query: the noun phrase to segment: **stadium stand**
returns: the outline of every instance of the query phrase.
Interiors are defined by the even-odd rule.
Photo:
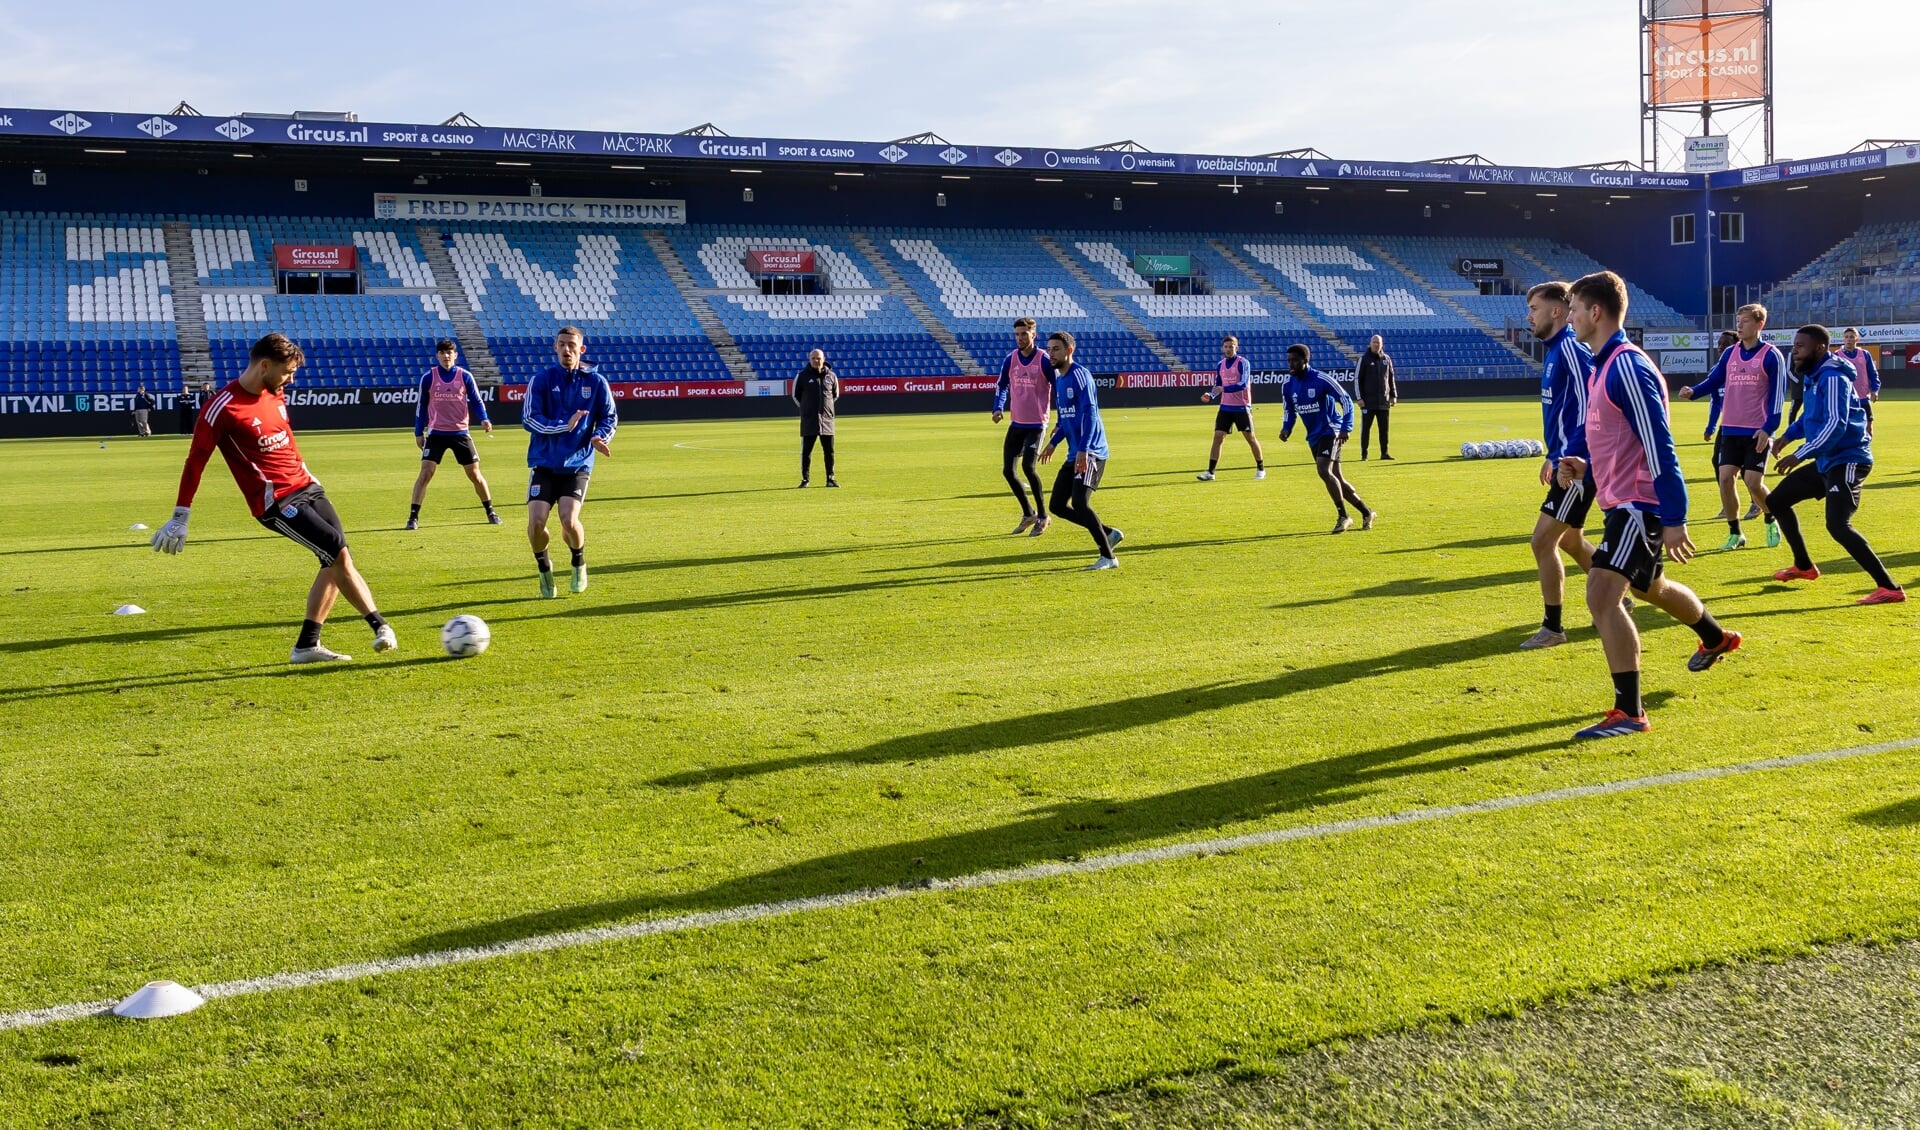
[[[1780,283],[1754,296],[1769,307],[1772,324],[1787,325],[1810,322],[1899,324],[1920,321],[1920,222],[1867,224]]]
[[[175,335],[173,302],[161,229],[143,217],[101,215],[75,221],[14,213],[0,218],[0,312],[6,317],[6,333],[0,340],[0,388],[9,393],[128,391],[143,383],[152,389],[178,387],[180,369]]]
[[[0,216],[0,304],[10,323],[0,347],[0,376],[9,392],[179,388],[181,364],[172,285],[186,264],[169,262],[163,225],[185,226],[215,374],[229,374],[242,365],[247,343],[271,327],[293,335],[309,353],[308,387],[408,386],[428,360],[432,340],[455,333],[447,301],[465,299],[506,381],[523,381],[550,362],[553,328],[568,321],[587,331],[590,355],[616,380],[727,380],[733,377],[713,338],[728,335],[760,376],[785,378],[818,346],[844,376],[954,375],[973,362],[992,373],[1010,346],[1010,321],[1025,314],[1077,335],[1081,359],[1100,373],[1212,367],[1228,331],[1260,368],[1281,368],[1293,342],[1312,344],[1318,364],[1342,368],[1373,332],[1385,336],[1405,378],[1525,375],[1535,370],[1507,341],[1523,345],[1524,288],[1549,276],[1572,277],[1600,266],[1582,251],[1548,239],[986,228],[855,228],[831,225],[684,225],[648,232],[636,227],[452,221],[436,229],[372,219],[199,214],[183,216],[11,213]],[[1869,226],[1777,288],[1777,298],[1847,310],[1835,295],[1885,304],[1913,303],[1920,288],[1920,224]],[[277,294],[273,248],[284,243],[357,247],[364,294]],[[811,250],[817,271],[794,293],[771,293],[746,265],[752,250]],[[1188,293],[1161,293],[1132,267],[1136,252],[1189,256]],[[1465,257],[1502,257],[1513,294],[1486,294],[1454,268]],[[1692,326],[1672,308],[1634,287],[1634,322],[1653,330]],[[668,271],[676,254],[686,273]]]
[[[701,286],[714,290],[710,305],[759,374],[779,380],[800,369],[810,348],[822,348],[839,375],[850,377],[958,374],[954,361],[927,332],[901,299],[873,277],[873,264],[862,266],[849,229],[716,226],[694,226],[669,230],[666,236]],[[765,294],[747,266],[747,254],[754,250],[811,250],[819,267],[820,293]]]
[[[731,374],[655,255],[633,229],[511,224],[462,223],[450,226],[444,237],[462,289],[480,323],[505,379],[522,383],[553,362],[552,340],[555,329],[566,322],[580,327],[588,338],[588,358],[603,366],[611,380],[728,380]]]

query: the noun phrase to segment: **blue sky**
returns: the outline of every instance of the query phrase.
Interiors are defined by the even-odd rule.
[[[837,0],[660,4],[578,0],[421,6],[349,0],[329,4],[76,1],[0,7],[0,105],[154,112],[185,99],[209,114],[296,109],[353,110],[370,121],[435,122],[461,110],[486,124],[671,132],[709,119],[736,135],[882,140],[930,129],[958,143],[1082,146],[1129,138],[1164,151],[1250,153],[1310,145],[1339,156],[1408,161],[1476,150],[1504,164],[1561,164],[1638,157],[1636,7],[1632,0],[1543,5],[1455,0],[1354,0],[1022,2]],[[1781,0],[1776,29],[1777,153],[1785,158],[1843,151],[1866,137],[1920,137],[1920,107],[1907,78],[1920,36],[1920,5],[1908,0]]]

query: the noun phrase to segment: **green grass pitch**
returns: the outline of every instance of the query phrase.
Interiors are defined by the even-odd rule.
[[[1537,435],[1538,406],[1521,401],[1410,402],[1394,413],[1395,464],[1348,464],[1382,525],[1338,537],[1301,442],[1276,443],[1277,408],[1261,409],[1271,470],[1261,483],[1236,436],[1216,483],[1199,484],[1213,409],[1107,410],[1114,460],[1098,508],[1127,534],[1120,572],[1086,575],[1091,540],[1062,522],[1040,540],[1006,536],[1018,515],[998,475],[1001,430],[978,416],[843,418],[839,491],[798,490],[792,421],[627,424],[592,482],[589,592],[539,601],[522,528],[522,435],[478,439],[508,524],[490,528],[451,461],[431,488],[420,532],[400,531],[417,457],[405,433],[307,433],[301,447],[347,522],[357,558],[403,646],[381,658],[343,602],[325,639],[359,661],[323,671],[285,665],[313,560],[252,522],[216,458],[180,558],[156,556],[130,525],[165,521],[185,446],[180,439],[0,443],[0,940],[0,1013],[118,996],[155,977],[197,984],[1150,847],[1914,736],[1916,610],[1852,606],[1871,586],[1809,520],[1821,582],[1789,588],[1770,581],[1786,550],[1708,553],[1676,571],[1748,645],[1704,676],[1684,671],[1695,638],[1651,609],[1640,610],[1653,734],[1575,747],[1567,737],[1610,704],[1609,683],[1573,578],[1570,647],[1518,653],[1540,610],[1527,539],[1541,495],[1532,460],[1460,461],[1460,441]],[[1920,920],[1920,751],[968,891],[933,891],[849,908],[228,1000],[162,1023],[90,1019],[0,1034],[0,1124],[437,1126],[560,1125],[944,1126],[991,1118],[1040,1125],[1096,1093],[1171,1073],[1261,1062],[1335,1038],[1507,1013],[1595,986],[1836,939],[1909,937]],[[1901,580],[1916,577],[1920,404],[1889,398],[1859,524]],[[1719,544],[1698,404],[1675,409],[1701,545]],[[443,659],[437,628],[464,611],[492,624],[492,650],[473,661]]]

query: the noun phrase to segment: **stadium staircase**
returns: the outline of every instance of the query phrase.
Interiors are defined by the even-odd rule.
[[[881,251],[864,232],[851,232],[849,239],[876,269],[893,293],[900,297],[908,309],[966,376],[985,376],[984,368],[971,352],[939,318],[899,272],[891,260]]]
[[[1035,237],[1042,247],[1088,291],[1106,309],[1153,353],[1169,371],[1185,371],[1191,367],[1164,343],[1155,332],[1103,289],[1094,277],[1080,262],[1060,247],[1052,235],[1040,234]]]
[[[190,224],[182,221],[169,221],[162,224],[169,283],[173,296],[174,330],[179,351],[182,382],[186,386],[217,383],[201,296]]]
[[[459,276],[447,251],[443,234],[435,227],[423,226],[416,229],[426,262],[435,280],[435,291],[442,299],[469,370],[480,384],[500,384],[502,379],[498,363],[491,350],[486,336],[459,281]]]
[[[1262,294],[1276,302],[1325,340],[1333,344],[1348,364],[1357,365],[1361,352],[1344,341],[1334,329],[1269,281],[1262,272],[1250,264],[1225,241],[1217,238],[1207,240],[1209,245],[1236,269],[1255,282]]]
[[[753,365],[713,309],[707,297],[663,232],[656,228],[645,228],[642,234],[676,289],[726,366],[733,379],[747,381],[758,379]]]
[[[1437,285],[1377,243],[1369,242],[1362,245],[1381,260],[1410,277],[1428,292],[1430,296],[1495,341],[1531,370],[1537,372],[1542,368],[1541,364],[1475,313],[1456,301]]]
[[[1555,269],[1516,243],[1506,243],[1506,248],[1518,257],[1539,271],[1544,279],[1550,280],[1558,278],[1558,274]]]

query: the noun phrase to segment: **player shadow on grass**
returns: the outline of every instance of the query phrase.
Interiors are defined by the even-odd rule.
[[[1057,566],[1039,569],[925,577],[899,577],[804,587],[776,586],[723,592],[699,593],[612,605],[580,604],[547,600],[531,595],[502,598],[498,600],[468,600],[405,610],[410,614],[427,614],[483,608],[532,606],[535,610],[519,616],[489,615],[491,624],[563,618],[632,616],[827,599],[872,592],[1003,581],[1019,577],[1060,572]]]
[[[268,678],[306,678],[358,671],[380,670],[454,661],[450,657],[434,654],[367,662],[290,665],[283,661],[254,665],[140,676],[123,676],[58,684],[43,684],[21,687],[0,687],[0,705],[29,701],[110,692],[153,690],[171,687],[186,687],[238,680]]]
[[[1107,735],[1234,707],[1318,691],[1404,671],[1420,671],[1511,653],[1525,629],[1503,628],[1475,637],[1418,646],[1398,652],[1290,671],[1255,681],[1210,683],[1152,694],[964,725],[885,740],[848,750],[805,754],[728,766],[689,770],[657,778],[649,783],[663,787],[688,787],[832,764],[863,765],[980,754],[1057,742],[1088,741]]]
[[[28,555],[35,556],[56,553],[126,550],[136,550],[152,554],[152,547],[143,534],[142,539],[119,543],[58,546],[26,549],[0,550],[0,556]],[[258,535],[194,538],[193,545],[198,546],[213,544],[272,540],[280,536],[276,533],[264,532]]]
[[[886,887],[923,885],[927,880],[1064,860],[1070,861],[1166,839],[1187,840],[1282,815],[1362,800],[1390,780],[1470,768],[1565,749],[1571,728],[1587,718],[1583,715],[1544,719],[1455,734],[1424,737],[1370,750],[1336,755],[1246,776],[1131,800],[1076,798],[1030,810],[1016,822],[828,855],[729,880],[687,894],[645,894],[556,908],[436,933],[415,940],[407,954],[470,946],[607,924],[636,917],[720,910],[773,901]],[[1552,737],[1434,758],[1428,756],[1460,746],[1523,739],[1544,731],[1556,731]],[[1648,697],[1656,706],[1668,692]]]
[[[216,633],[227,633],[272,628],[286,628],[284,621],[235,624],[214,624],[190,625],[50,638],[0,641],[0,653],[21,653],[95,644],[150,643]]]
[[[1854,823],[1873,827],[1898,828],[1920,825],[1920,797],[1912,797],[1880,807],[1856,813],[1850,818]]]
[[[596,578],[619,574],[685,569],[702,569],[792,561],[878,551],[908,550],[951,545],[962,545],[997,540],[1000,535],[983,535],[901,542],[858,543],[705,557],[668,558],[591,565],[592,573]],[[516,583],[530,580],[531,572],[523,572],[501,577],[466,578],[443,582],[441,587]]]
[[[1277,603],[1267,606],[1272,609],[1291,609],[1322,606],[1330,599],[1346,600],[1423,597],[1463,591],[1473,591],[1539,581],[1537,569],[1527,569],[1478,576],[1406,578],[1389,581],[1357,590],[1337,598],[1318,597],[1299,601]]]

